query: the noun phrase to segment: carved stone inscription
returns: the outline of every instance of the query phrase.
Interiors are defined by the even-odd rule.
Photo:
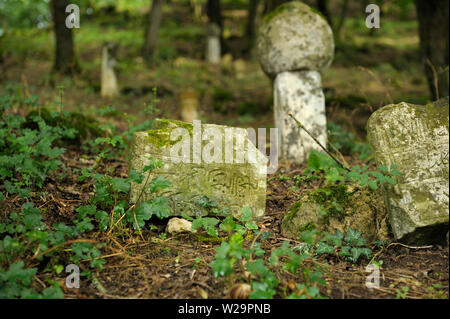
[[[389,212],[392,229],[396,238],[414,242],[436,242],[443,238],[448,230],[449,210],[449,111],[447,98],[434,104],[424,105],[412,105],[405,103],[394,105],[388,105],[374,113],[369,120],[367,129],[369,140],[375,152],[377,164],[386,166],[397,165],[402,175],[398,180],[398,184],[389,188],[386,193],[386,200]]]
[[[246,206],[251,208],[256,219],[262,218],[265,210],[266,180],[265,168],[268,160],[261,154],[254,163],[198,163],[173,161],[171,156],[170,149],[174,144],[167,141],[167,135],[161,134],[166,140],[165,144],[155,139],[156,134],[149,133],[153,137],[148,139],[148,132],[138,132],[134,134],[131,149],[132,153],[130,169],[141,171],[149,162],[149,158],[152,157],[163,162],[164,166],[151,172],[150,178],[160,176],[171,182],[171,187],[159,191],[158,195],[162,195],[168,198],[172,211],[172,215],[178,216],[184,214],[191,216],[203,216],[208,214],[208,210],[200,204],[200,200],[206,196],[210,200],[216,202],[219,209],[228,208],[232,216],[238,216],[242,208]],[[130,195],[131,201],[136,202],[143,185],[132,185]],[[144,189],[143,200],[152,196],[148,189]],[[178,127],[175,120],[169,127],[169,131]],[[246,143],[245,152],[250,147],[254,147],[252,143]],[[227,127],[213,126],[222,131]],[[210,126],[203,123],[202,128]]]

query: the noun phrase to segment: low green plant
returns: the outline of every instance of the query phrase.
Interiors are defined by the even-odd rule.
[[[71,254],[70,261],[80,266],[82,261],[90,261],[90,267],[100,269],[105,262],[101,257],[100,249],[102,245],[91,240],[75,239],[84,233],[91,231],[94,227],[90,220],[81,214],[76,219],[72,225],[67,225],[63,223],[56,223],[52,227],[48,227],[42,220],[42,214],[40,210],[34,206],[32,202],[24,203],[20,212],[13,212],[0,223],[0,265],[1,272],[20,272],[26,274],[33,272],[36,273],[37,268],[23,268],[25,264],[24,259],[30,264],[35,260],[43,263],[44,269],[53,269],[52,265],[57,266],[64,262],[59,254],[59,249],[70,247]],[[8,298],[23,297],[23,293],[29,297],[33,297],[28,294],[30,281],[28,280],[11,283],[11,279],[7,279],[12,290],[3,291]],[[22,265],[20,269],[16,268],[11,268],[13,264]],[[25,259],[24,256],[33,256]],[[9,264],[9,270],[5,269]],[[87,270],[85,274],[91,274]]]
[[[86,181],[94,187],[94,194],[88,205],[81,206],[76,209],[76,215],[71,224],[57,223],[50,225],[43,222],[43,211],[33,205],[32,191],[39,191],[49,174],[57,170],[61,165],[59,158],[65,150],[59,146],[64,144],[63,139],[73,139],[78,131],[61,119],[71,116],[64,108],[62,100],[63,88],[60,88],[60,112],[50,113],[41,108],[35,97],[24,99],[17,96],[6,96],[0,97],[0,193],[0,204],[8,196],[16,194],[26,200],[19,211],[8,212],[0,221],[0,298],[60,298],[64,295],[57,282],[48,281],[47,288],[40,291],[32,286],[37,272],[61,274],[66,263],[75,263],[83,270],[81,274],[89,278],[92,276],[90,268],[102,269],[106,261],[102,258],[101,249],[105,244],[94,240],[81,237],[95,230],[107,231],[120,224],[129,224],[139,231],[153,215],[162,218],[170,216],[170,209],[167,199],[156,194],[158,190],[169,187],[170,183],[159,176],[152,179],[145,175],[156,168],[161,167],[162,163],[151,159],[142,172],[131,171],[128,178],[115,177],[109,169],[100,173],[102,162],[126,148],[126,134],[122,136],[99,137],[91,142],[91,146],[98,146],[98,154],[92,167],[81,170],[80,180]],[[140,198],[144,191],[153,195],[150,200],[142,201],[132,205],[128,204],[128,193],[132,183],[144,183]],[[30,107],[34,110],[25,118],[14,110],[23,105]]]
[[[241,211],[237,220],[231,216],[222,211],[224,218],[220,220],[219,217],[200,217],[194,218],[185,216],[193,222],[193,229],[199,229],[203,227],[210,236],[218,236],[219,230],[227,234],[220,246],[216,248],[215,259],[211,264],[214,277],[224,277],[228,279],[230,286],[235,281],[247,281],[251,286],[250,298],[272,298],[278,293],[284,294],[288,298],[322,298],[318,286],[327,284],[322,278],[322,273],[317,265],[308,266],[304,263],[314,257],[307,253],[299,255],[289,248],[287,241],[281,247],[276,249],[268,257],[266,252],[262,247],[262,242],[268,238],[271,234],[259,230],[257,225],[253,220],[252,210],[248,207],[244,207]],[[279,283],[276,273],[278,268],[300,278],[295,292],[288,294],[280,290]]]
[[[170,214],[170,209],[167,198],[156,194],[159,189],[163,189],[170,186],[170,182],[158,176],[150,180],[150,172],[158,167],[162,167],[163,163],[150,157],[149,164],[145,166],[142,173],[132,170],[127,178],[114,177],[107,174],[96,173],[94,169],[87,169],[83,170],[79,180],[83,181],[90,178],[94,185],[94,195],[90,200],[91,205],[78,207],[77,211],[81,214],[94,217],[97,220],[99,227],[102,231],[111,230],[116,225],[132,224],[135,229],[139,231],[144,227],[146,222],[153,216],[160,218],[167,218]],[[128,194],[132,183],[143,184],[142,189],[138,199],[138,203],[130,205],[128,201]],[[139,201],[144,192],[154,195],[150,200]],[[143,175],[147,173],[147,178]]]
[[[336,148],[336,150],[343,154],[350,155],[358,155],[360,160],[368,161],[373,159],[373,151],[371,147],[366,143],[356,138],[354,134],[342,128],[342,126],[338,124],[332,122],[328,122],[327,124],[329,140],[329,144]]]
[[[58,157],[64,153],[64,149],[54,145],[57,140],[63,137],[72,136],[75,131],[64,128],[48,126],[41,117],[35,116],[30,119],[34,124],[34,128],[30,128],[25,125],[26,119],[22,116],[13,112],[12,107],[15,103],[35,105],[37,103],[34,99],[23,100],[19,100],[8,95],[0,98],[0,181],[4,187],[4,191],[10,194],[17,194],[24,198],[29,197],[32,186],[42,187],[46,177],[51,171],[55,171],[62,164]],[[0,191],[0,200],[5,197]]]
[[[396,299],[406,299],[409,291],[409,287],[407,286],[403,286],[399,289],[396,289]]]
[[[349,228],[345,235],[339,231],[333,234],[325,232],[316,245],[315,252],[317,255],[326,254],[333,255],[344,258],[346,260],[354,263],[358,262],[360,257],[364,257],[369,260],[372,254],[372,250],[366,246],[366,242],[361,233]]]
[[[24,268],[24,261],[19,261],[10,265],[8,269],[2,270],[0,272],[0,298],[4,299],[5,298],[42,299],[59,299],[63,297],[63,293],[60,287],[54,284],[54,286],[43,289],[41,293],[30,287],[35,275],[37,271],[37,268]]]
[[[378,189],[381,185],[388,184],[395,185],[396,183],[394,177],[401,175],[396,165],[391,165],[390,167],[382,166],[377,171],[369,170],[369,166],[354,166],[350,169],[346,169],[340,166],[327,154],[312,149],[307,162],[308,167],[304,174],[319,173],[324,173],[325,184],[329,185],[332,184],[350,182],[358,182],[361,187],[367,186],[374,190]]]
[[[430,298],[444,299],[448,299],[448,296],[447,298],[446,293],[442,285],[438,283],[432,285],[427,288],[430,292],[431,294]]]

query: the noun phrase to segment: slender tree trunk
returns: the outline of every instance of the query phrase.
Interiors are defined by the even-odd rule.
[[[143,50],[143,57],[147,64],[151,64],[154,55],[157,47],[158,32],[159,30],[162,18],[162,11],[164,0],[153,0],[151,9],[148,15],[148,19],[147,24],[145,35],[145,40]]]
[[[260,0],[249,0],[248,13],[248,19],[246,27],[247,49],[247,51],[250,51],[253,46],[253,44],[255,36],[255,25],[257,12],[259,1]]]
[[[217,24],[223,31],[223,23],[220,0],[208,0],[207,3],[207,14],[210,23],[214,23]]]
[[[432,99],[436,100],[440,97],[444,97],[449,95],[449,72],[448,68],[449,64],[449,0],[435,0],[431,1],[421,0],[415,0],[416,7],[419,26],[420,46],[422,59],[425,67],[425,73],[427,78],[428,84]]]
[[[332,19],[328,8],[329,2],[329,0],[317,0],[317,9],[323,14],[327,21],[331,28],[332,26],[333,28]]]
[[[342,4],[341,11],[338,23],[335,30],[336,38],[339,41],[341,38],[342,29],[344,25],[346,18],[348,10],[348,0],[344,0]]]
[[[50,4],[53,21],[55,40],[55,50],[54,71],[64,74],[70,75],[78,71],[78,67],[75,56],[72,32],[72,28],[67,28],[65,24],[68,13],[65,12],[66,6],[70,4],[68,0],[51,0]]]

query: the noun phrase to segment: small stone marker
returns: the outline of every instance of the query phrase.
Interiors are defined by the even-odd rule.
[[[448,97],[432,104],[422,105],[414,105],[403,102],[395,105],[388,105],[374,112],[369,119],[367,127],[369,141],[375,152],[377,164],[387,166],[398,165],[398,169],[403,175],[397,178],[398,184],[387,188],[385,195],[392,229],[396,239],[417,244],[422,244],[443,242],[449,226],[449,102]]]
[[[193,121],[198,119],[198,114],[199,94],[195,90],[191,89],[187,89],[180,92],[179,97],[179,101],[181,108],[181,117],[182,121],[192,123]]]
[[[191,216],[203,216],[208,214],[208,210],[203,207],[200,203],[205,196],[210,200],[218,204],[218,209],[228,208],[232,216],[239,217],[241,209],[246,206],[252,208],[254,219],[260,219],[264,216],[266,197],[266,186],[267,158],[257,149],[249,138],[246,129],[209,124],[201,124],[199,120],[191,123],[169,120],[159,120],[154,121],[154,129],[146,132],[135,132],[131,144],[131,163],[130,168],[141,172],[152,157],[163,162],[164,166],[152,172],[150,178],[160,175],[171,182],[171,187],[159,191],[159,195],[167,196],[173,217],[184,214]],[[142,189],[142,185],[132,184],[130,194],[131,201],[136,202]],[[141,200],[147,200],[152,194],[144,192]]]
[[[300,2],[296,1],[283,4],[267,15],[264,19],[257,38],[257,53],[261,67],[270,78],[274,79],[274,109],[275,125],[279,130],[279,153],[283,159],[300,163],[307,159],[311,149],[322,150],[307,133],[299,129],[295,121],[287,115],[290,113],[302,123],[322,144],[326,146],[327,138],[325,107],[325,99],[322,90],[320,72],[324,71],[331,63],[334,55],[334,44],[332,30],[324,18],[308,6]]]
[[[102,48],[101,81],[101,96],[105,98],[111,98],[119,95],[119,91],[117,78],[115,73],[114,68],[116,64],[115,56],[117,48],[117,45],[113,43],[105,42]]]
[[[216,64],[220,63],[221,59],[221,46],[220,39],[221,31],[220,27],[216,24],[211,22],[208,26],[207,33],[207,38],[206,53],[205,55],[207,63]]]

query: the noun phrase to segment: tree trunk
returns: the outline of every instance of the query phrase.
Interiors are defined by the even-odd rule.
[[[214,23],[217,24],[223,31],[223,22],[221,8],[220,0],[208,0],[207,3],[207,14],[210,23]]]
[[[53,21],[55,40],[55,52],[54,71],[64,74],[70,75],[78,71],[78,67],[75,56],[72,32],[72,28],[67,28],[65,24],[68,13],[65,12],[66,6],[70,4],[68,0],[51,0],[50,4]]]
[[[419,25],[420,47],[422,59],[425,67],[425,73],[427,78],[428,84],[432,99],[436,100],[440,97],[444,97],[449,95],[449,78],[448,74],[449,56],[449,0],[436,0],[432,1],[420,0],[415,0],[417,14]]]
[[[276,8],[282,4],[291,1],[289,0],[265,0],[263,14],[264,15],[272,11]]]
[[[348,0],[344,0],[342,4],[339,20],[335,30],[335,34],[336,38],[338,41],[341,39],[342,34],[342,29],[345,23],[346,18],[348,10]]]
[[[253,46],[253,44],[255,36],[255,25],[257,12],[259,1],[260,0],[249,0],[248,13],[248,19],[246,27],[247,49],[247,51],[250,51]]]
[[[148,15],[147,27],[145,34],[145,40],[143,50],[143,57],[147,64],[151,64],[154,55],[157,47],[158,32],[159,30],[162,18],[162,11],[164,0],[153,0],[151,9]]]
[[[332,20],[330,13],[328,8],[329,0],[317,0],[317,7],[318,11],[320,11],[326,19],[331,28],[333,27]]]

